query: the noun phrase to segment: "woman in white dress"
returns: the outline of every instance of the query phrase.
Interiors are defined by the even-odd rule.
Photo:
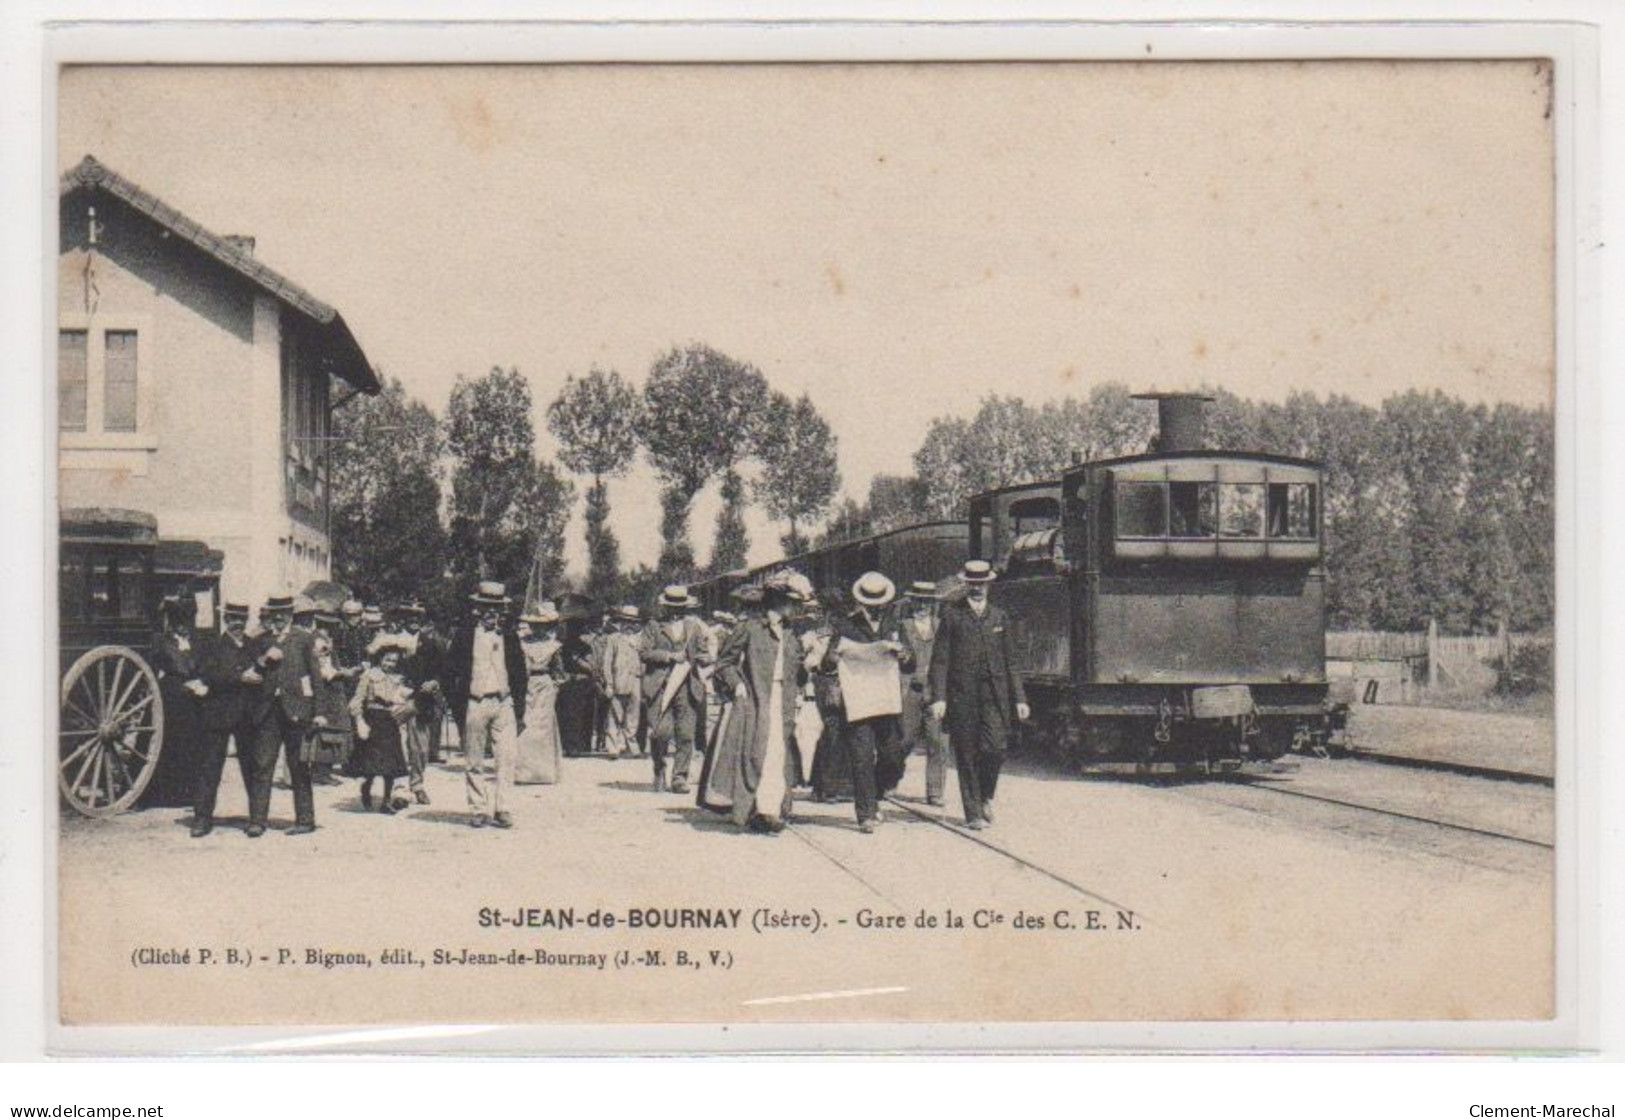
[[[558,688],[566,673],[562,658],[563,644],[556,633],[560,617],[553,604],[544,602],[530,612],[520,616],[518,632],[526,663],[527,677],[524,727],[518,738],[518,755],[515,784],[555,784],[560,780],[562,764],[562,745],[557,716]]]

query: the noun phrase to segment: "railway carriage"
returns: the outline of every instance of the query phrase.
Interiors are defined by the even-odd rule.
[[[868,571],[882,571],[901,586],[917,580],[940,581],[957,572],[967,553],[968,529],[965,521],[937,521],[917,524],[817,549],[744,571],[731,572],[696,585],[693,590],[708,610],[728,609],[729,596],[741,587],[757,586],[775,572],[789,568],[806,576],[821,599],[843,598],[859,576]]]
[[[1049,749],[1093,767],[1232,769],[1248,761],[1275,759],[1300,742],[1322,739],[1337,715],[1328,697],[1325,663],[1325,574],[1322,562],[1322,470],[1316,462],[1263,454],[1212,450],[1201,447],[1201,397],[1158,394],[1162,434],[1149,453],[1076,465],[1055,482],[996,492],[973,500],[970,538],[1002,572],[992,594],[1011,617],[1018,664],[1032,698],[1037,736]],[[1040,497],[1058,501],[1056,523],[1029,525],[1019,519]]]

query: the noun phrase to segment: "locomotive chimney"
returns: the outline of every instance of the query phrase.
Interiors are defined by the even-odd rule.
[[[1204,429],[1205,405],[1215,399],[1211,396],[1195,393],[1151,392],[1134,395],[1134,399],[1155,400],[1158,406],[1158,434],[1153,441],[1153,449],[1158,452],[1199,451],[1204,449]]]

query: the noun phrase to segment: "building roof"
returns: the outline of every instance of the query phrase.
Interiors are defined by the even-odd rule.
[[[64,196],[78,189],[105,191],[175,235],[187,240],[220,263],[312,321],[335,360],[331,372],[364,392],[375,393],[381,388],[378,377],[339,311],[259,261],[232,240],[211,231],[87,154],[81,162],[62,176],[58,192]]]

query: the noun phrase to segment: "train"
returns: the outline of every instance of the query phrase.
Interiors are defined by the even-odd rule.
[[[966,558],[986,559],[998,570],[991,597],[1009,615],[1015,656],[1033,709],[1023,740],[1083,771],[1223,773],[1254,765],[1277,765],[1284,754],[1335,739],[1346,725],[1347,704],[1332,698],[1326,670],[1325,480],[1322,465],[1312,460],[1205,447],[1205,395],[1149,392],[1158,409],[1158,431],[1146,453],[1072,464],[1057,477],[983,492],[968,500],[966,521],[930,522],[839,544],[699,585],[708,605],[786,565],[802,571],[823,595],[838,597],[863,570],[882,570],[901,586],[927,579],[955,594],[956,575]]]

